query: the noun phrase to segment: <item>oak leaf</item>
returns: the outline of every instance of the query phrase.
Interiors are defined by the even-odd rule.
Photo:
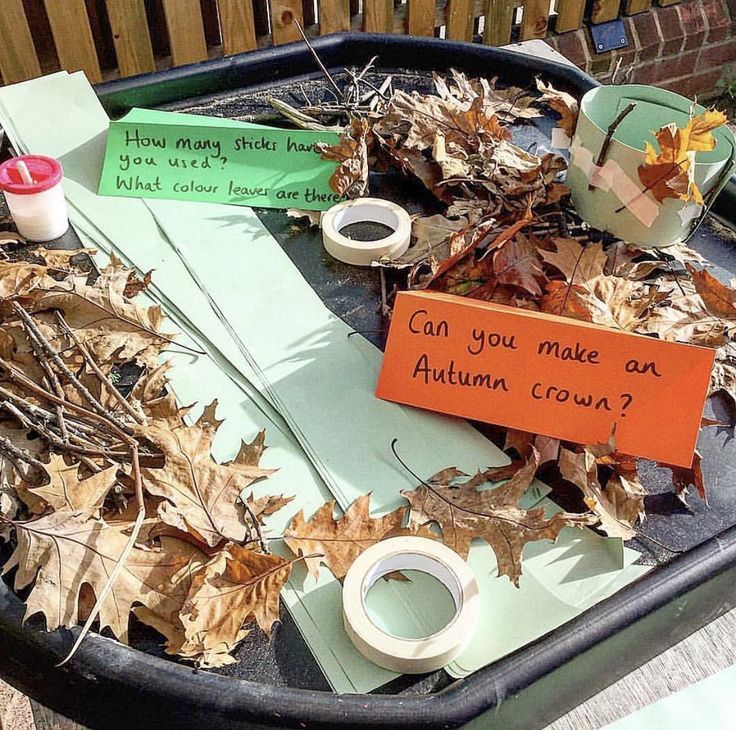
[[[269,638],[272,627],[279,618],[279,594],[290,575],[293,563],[276,555],[264,554],[231,544],[212,559],[194,578],[181,612],[181,644],[172,646],[180,656],[193,660],[201,667],[219,667],[236,661],[229,654],[248,633],[243,624],[253,619]]]
[[[359,197],[365,195],[368,189],[368,153],[367,140],[369,129],[368,121],[353,117],[350,129],[341,134],[339,141],[334,146],[326,143],[316,143],[315,150],[321,153],[322,159],[339,163],[329,182],[330,188],[339,195],[346,195],[350,197]]]
[[[26,617],[39,613],[44,614],[49,632],[61,627],[71,628],[79,622],[79,597],[82,586],[87,583],[99,597],[129,540],[122,532],[98,520],[88,519],[84,514],[61,511],[51,513],[31,522],[15,523],[18,545],[3,569],[5,575],[17,565],[14,587],[17,592],[34,584],[26,600]],[[176,550],[151,550],[134,547],[111,591],[101,603],[99,617],[101,630],[108,627],[118,639],[127,643],[129,615],[134,602],[160,610],[167,605],[172,613],[180,608],[169,596],[177,574],[191,569],[202,557],[201,551],[185,543],[178,543]]]
[[[62,281],[40,287],[30,311],[43,321],[54,322],[53,310],[60,310],[71,328],[102,367],[116,360],[122,362],[134,360],[140,365],[152,370],[157,367],[160,350],[170,341],[171,336],[162,332],[165,318],[159,306],[143,307],[124,296],[133,272],[113,256],[111,262],[103,271],[94,285],[88,285],[86,277],[74,276]],[[64,342],[59,349],[65,352],[69,350],[75,352],[71,342]]]
[[[554,540],[563,528],[569,526],[582,527],[596,522],[590,515],[560,512],[547,518],[543,506],[525,510],[518,507],[518,502],[530,486],[538,465],[538,454],[533,450],[526,464],[508,481],[494,488],[479,490],[478,478],[471,478],[463,483],[455,483],[461,473],[452,469],[441,472],[413,491],[403,491],[402,495],[410,502],[409,528],[419,528],[435,522],[441,529],[444,543],[466,558],[473,538],[482,538],[491,546],[497,557],[499,575],[506,575],[518,586],[522,571],[521,558],[525,543],[542,539]]]
[[[66,511],[90,514],[101,507],[106,496],[117,480],[118,465],[114,465],[84,479],[80,479],[78,474],[79,464],[68,465],[62,456],[52,453],[50,462],[46,468],[50,482],[43,486],[28,488],[31,493],[45,502],[55,511]]]
[[[305,519],[303,511],[297,513],[284,533],[284,542],[295,555],[303,556],[310,575],[318,579],[321,565],[325,564],[337,579],[342,580],[353,561],[367,548],[388,537],[404,534],[415,534],[416,530],[403,529],[402,525],[406,512],[406,508],[400,508],[380,517],[370,517],[370,494],[359,496],[338,519],[334,518],[335,501],[331,501],[323,505],[309,520]]]
[[[142,472],[147,491],[166,500],[159,510],[161,520],[185,532],[190,532],[207,545],[213,547],[225,539],[235,542],[243,542],[249,533],[249,526],[240,497],[242,490],[257,480],[267,477],[273,471],[250,465],[246,471],[241,465],[219,465],[211,455],[211,447],[220,422],[215,417],[216,400],[203,413],[193,426],[182,426],[172,429],[154,425],[136,427],[136,433],[149,441],[163,453],[165,462],[163,469],[143,467]]]
[[[619,537],[625,541],[637,535],[634,525],[644,510],[643,503],[643,496],[635,485],[625,481],[619,477],[613,481],[609,480],[611,489],[602,487],[598,478],[598,467],[596,456],[587,448],[577,452],[561,448],[558,463],[562,477],[580,489],[586,504],[600,519],[601,527],[610,537]]]
[[[559,90],[537,78],[537,89],[542,93],[541,102],[545,102],[561,116],[557,126],[561,127],[570,139],[574,134],[579,111],[579,107],[577,99],[568,93]]]

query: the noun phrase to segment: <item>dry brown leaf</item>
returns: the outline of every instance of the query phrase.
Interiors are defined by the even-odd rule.
[[[736,408],[736,360],[735,362],[732,346],[728,345],[718,349],[711,376],[709,395],[720,392],[722,392],[728,400],[733,412]]]
[[[572,95],[554,88],[551,83],[547,84],[539,78],[537,78],[537,88],[542,94],[540,101],[546,103],[560,115],[560,119],[557,126],[561,127],[565,132],[569,138],[573,137],[575,130],[579,109],[578,101]]]
[[[490,80],[484,78],[472,79],[467,77],[462,73],[452,68],[451,78],[447,79],[433,73],[433,78],[437,95],[443,99],[457,105],[460,109],[467,110],[477,98],[481,98],[483,108],[486,114],[497,115],[504,121],[513,121],[518,118],[529,119],[541,116],[540,112],[531,105],[537,100],[523,89],[514,86],[502,88],[497,88],[497,77]]]
[[[537,245],[529,238],[519,232],[515,237],[496,250],[493,256],[493,271],[497,280],[503,284],[520,288],[534,296],[539,296],[543,292],[540,283],[545,278],[541,268],[540,251]]]
[[[118,465],[114,465],[84,479],[80,479],[78,472],[79,464],[68,465],[62,456],[52,453],[50,462],[46,468],[50,482],[44,486],[28,488],[31,493],[42,500],[55,511],[64,511],[91,514],[100,508],[106,496],[117,480]]]
[[[689,282],[681,280],[668,291],[660,291],[661,302],[649,312],[647,316],[637,327],[637,332],[656,334],[659,338],[670,341],[678,341],[710,347],[716,347],[725,343],[728,327],[726,322],[710,314],[705,308],[702,301],[697,295]]]
[[[265,495],[257,498],[250,495],[246,498],[246,503],[250,514],[254,515],[260,525],[265,525],[265,519],[277,512],[295,499],[295,496],[273,495]]]
[[[618,537],[624,540],[632,539],[636,533],[634,526],[638,518],[644,511],[643,498],[634,485],[617,476],[611,484],[611,491],[602,487],[598,479],[598,470],[596,456],[587,448],[578,453],[562,447],[558,462],[562,477],[579,488],[586,504],[600,519],[601,528],[609,537]]]
[[[544,294],[540,300],[540,307],[543,312],[590,322],[593,318],[588,305],[589,291],[580,285],[573,285],[560,281],[547,281]]]
[[[370,517],[370,494],[358,497],[339,519],[334,518],[335,501],[331,501],[323,505],[309,520],[305,519],[303,511],[297,513],[284,533],[284,541],[296,556],[315,556],[305,558],[306,565],[311,575],[318,579],[321,565],[327,566],[337,579],[342,580],[351,564],[363,551],[386,537],[404,534],[415,534],[416,530],[403,529],[402,525],[406,512],[406,508],[400,508],[380,517]]]
[[[587,287],[590,294],[587,298],[588,307],[591,314],[591,321],[603,325],[626,331],[635,331],[640,327],[646,312],[654,305],[658,298],[658,290],[654,287],[648,287],[638,282],[616,277],[603,275],[587,282]]]
[[[592,279],[603,275],[608,260],[600,243],[590,244],[584,246],[574,239],[555,238],[553,241],[557,250],[551,251],[540,248],[539,253],[544,261],[562,273],[566,282],[583,285]]]
[[[290,575],[293,563],[278,556],[258,553],[236,545],[229,545],[220,552],[195,576],[181,612],[181,624],[180,645],[171,646],[179,655],[194,661],[201,667],[219,667],[236,661],[230,654],[249,631],[243,628],[245,623],[254,619],[260,628],[270,637],[272,626],[279,618],[279,594]]]
[[[0,266],[0,300],[22,297],[36,296],[39,289],[43,287],[54,286],[57,282],[50,277],[45,266],[23,262],[9,262],[1,261]]]
[[[330,187],[336,194],[353,198],[366,195],[368,190],[368,149],[367,140],[369,132],[368,120],[352,117],[350,129],[341,135],[338,144],[316,143],[315,148],[320,153],[323,159],[340,163],[329,180]]]
[[[724,284],[705,269],[697,270],[691,264],[686,264],[697,292],[700,296],[708,312],[713,316],[736,321],[736,289]]]
[[[554,540],[562,528],[568,526],[582,527],[596,522],[590,515],[559,512],[548,518],[543,507],[525,510],[518,507],[518,503],[531,484],[538,464],[538,455],[534,450],[527,463],[506,483],[491,489],[477,490],[478,482],[473,478],[459,484],[452,483],[461,475],[457,470],[445,470],[413,491],[403,491],[402,495],[410,502],[409,528],[419,528],[435,522],[440,526],[445,544],[466,558],[473,538],[482,538],[491,546],[497,557],[499,575],[506,575],[518,586],[522,571],[521,558],[524,545],[528,542],[544,539]]]
[[[79,596],[82,585],[87,583],[98,597],[124,551],[128,538],[119,530],[79,513],[58,511],[28,523],[15,523],[19,543],[3,570],[5,574],[17,566],[14,586],[17,591],[34,585],[26,601],[26,616],[43,613],[49,632],[62,626],[70,628],[79,623]],[[178,611],[178,605],[169,597],[178,572],[190,570],[202,557],[202,553],[190,545],[179,543],[174,550],[148,550],[134,547],[113,589],[101,603],[99,618],[102,629],[108,627],[118,639],[127,643],[129,615],[133,604],[137,602],[159,611],[166,605],[171,612]]]
[[[170,340],[172,336],[161,332],[165,319],[159,306],[143,307],[125,298],[125,290],[133,273],[113,257],[109,266],[105,268],[94,285],[87,285],[86,277],[71,277],[63,282],[53,282],[39,287],[30,310],[44,321],[54,323],[53,310],[61,310],[69,325],[100,365],[105,366],[114,361],[123,362],[134,360],[139,364],[151,370],[156,369],[159,352]],[[71,342],[65,342],[60,349],[74,351]]]
[[[699,452],[695,451],[691,468],[677,467],[665,464],[659,465],[671,470],[672,474],[672,481],[677,497],[686,505],[690,486],[694,486],[701,499],[707,504],[708,503],[705,479],[702,470],[701,456]]]
[[[426,263],[434,265],[451,255],[451,243],[455,234],[468,228],[468,222],[466,218],[452,220],[440,214],[427,217],[416,217],[412,223],[412,245],[403,255],[395,259],[383,258],[377,264],[382,267],[398,269],[415,268]]]
[[[158,512],[165,523],[184,531],[192,533],[205,544],[213,547],[225,539],[242,543],[250,533],[244,506],[239,498],[242,491],[256,480],[267,477],[272,471],[255,467],[219,465],[211,455],[212,443],[220,422],[215,418],[216,400],[204,412],[193,426],[183,426],[173,429],[160,426],[136,426],[136,432],[163,452],[165,464],[161,469],[144,467],[142,471],[146,489],[152,494],[167,499]]]

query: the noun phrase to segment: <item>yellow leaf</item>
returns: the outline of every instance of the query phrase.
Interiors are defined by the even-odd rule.
[[[681,132],[683,139],[683,146],[686,151],[710,151],[714,149],[716,145],[716,140],[711,131],[723,125],[727,122],[726,116],[723,112],[713,109],[704,111],[702,114],[691,118],[686,126]]]

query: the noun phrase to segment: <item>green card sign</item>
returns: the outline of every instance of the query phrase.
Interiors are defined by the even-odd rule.
[[[134,109],[122,119],[110,123],[105,157],[99,190],[100,195],[187,200],[279,208],[299,208],[324,211],[342,199],[329,188],[329,179],[336,167],[334,162],[323,160],[313,148],[315,142],[335,143],[338,139],[337,133],[279,129],[226,119],[140,109]]]

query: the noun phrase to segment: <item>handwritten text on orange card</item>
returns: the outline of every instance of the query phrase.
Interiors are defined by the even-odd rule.
[[[406,292],[398,295],[376,395],[383,399],[581,443],[605,442],[615,422],[618,451],[681,466],[691,465],[713,361],[713,350],[663,341],[563,318],[448,295],[425,292]]]

